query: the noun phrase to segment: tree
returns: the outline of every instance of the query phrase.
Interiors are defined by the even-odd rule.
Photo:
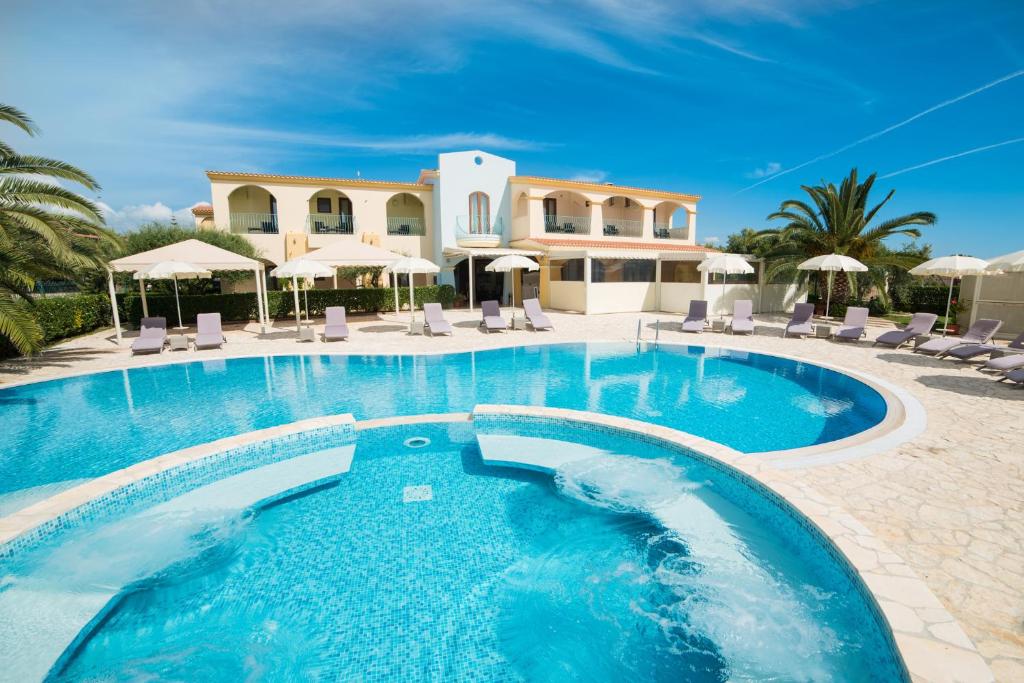
[[[0,139],[0,334],[8,339],[19,352],[26,354],[38,351],[42,344],[42,330],[32,314],[33,299],[31,293],[36,281],[42,279],[73,279],[84,271],[104,267],[108,253],[121,244],[116,235],[105,227],[103,218],[97,206],[88,199],[59,185],[59,181],[69,181],[92,191],[99,190],[99,185],[89,174],[67,163],[39,156],[19,154],[9,145]],[[0,104],[0,122],[10,124],[32,137],[39,129],[26,114],[12,106]]]
[[[757,238],[770,244],[763,254],[768,261],[766,274],[769,280],[802,275],[795,267],[801,262],[814,256],[836,253],[852,257],[873,269],[867,275],[877,281],[887,268],[908,269],[923,261],[917,253],[887,249],[883,241],[899,234],[917,239],[922,234],[917,226],[931,226],[937,221],[932,212],[919,211],[885,220],[872,225],[872,221],[894,195],[894,189],[879,203],[869,208],[868,198],[876,177],[873,173],[862,183],[858,183],[858,173],[855,167],[838,187],[831,183],[814,186],[801,186],[810,198],[810,203],[797,199],[786,200],[766,219],[787,221],[783,227],[763,230],[757,233]],[[846,302],[849,298],[850,278],[839,276],[834,280],[833,301]],[[823,292],[826,275],[819,272],[819,287]],[[884,291],[886,284],[883,279],[875,283]]]

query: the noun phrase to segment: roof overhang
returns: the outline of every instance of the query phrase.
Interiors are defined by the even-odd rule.
[[[492,248],[462,247],[445,247],[442,254],[447,257],[471,256],[492,257],[497,257],[509,255],[538,256],[543,256],[544,252],[538,249],[518,248],[504,248],[496,247]]]

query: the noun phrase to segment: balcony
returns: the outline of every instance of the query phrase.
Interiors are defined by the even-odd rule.
[[[423,236],[426,234],[424,220],[418,217],[387,217],[387,234],[398,236]]]
[[[501,216],[489,221],[485,219],[481,221],[479,216],[461,215],[456,217],[456,239],[459,247],[471,247],[492,248],[501,245],[501,237],[504,231],[503,221]]]
[[[279,232],[278,227],[278,218],[276,214],[270,213],[231,213],[229,217],[230,230],[232,233],[249,234],[276,234]]]
[[[336,214],[314,213],[307,215],[306,224],[308,233],[313,234],[335,234],[350,235],[354,234],[354,223],[353,216],[349,214]]]
[[[643,236],[643,224],[641,220],[632,220],[612,218],[604,218],[603,234],[606,236],[619,237],[628,237],[639,238]]]
[[[590,217],[552,215],[544,215],[544,225],[545,233],[584,235],[590,235]]]
[[[688,228],[684,227],[671,227],[670,224],[654,223],[654,237],[657,239],[687,239]]]

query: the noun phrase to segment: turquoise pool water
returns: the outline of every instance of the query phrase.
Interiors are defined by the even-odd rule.
[[[739,680],[818,681],[904,680],[906,676],[865,597],[823,545],[791,516],[736,479],[674,451],[614,435],[541,422],[511,431],[559,439],[555,449],[582,443],[600,452],[549,474],[488,465],[482,460],[472,424],[420,425],[370,430],[359,435],[351,470],[328,486],[279,500],[245,517],[168,517],[131,536],[130,549],[120,548],[102,528],[85,529],[50,563],[60,567],[59,590],[87,593],[92,586],[125,580],[134,560],[139,577],[51,677],[62,680],[237,680],[714,681]],[[431,444],[415,450],[401,445],[411,436],[428,438]],[[22,579],[16,566],[7,579],[15,587]],[[101,563],[98,555],[124,561]]]
[[[471,410],[478,403],[530,404],[595,411],[639,419],[684,430],[749,453],[814,445],[853,435],[882,421],[886,410],[884,400],[874,389],[841,373],[777,357],[692,346],[670,346],[638,352],[632,344],[594,343],[532,346],[435,356],[291,356],[200,361],[101,373],[0,390],[0,408],[4,428],[0,433],[0,516],[58,490],[157,455],[223,437],[321,415],[350,412],[358,419]]]

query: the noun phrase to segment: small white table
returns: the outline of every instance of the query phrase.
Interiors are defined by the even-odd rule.
[[[725,330],[726,324],[724,319],[716,319],[712,321],[712,332],[724,332]]]
[[[512,330],[527,330],[527,320],[525,316],[513,316],[512,321]]]
[[[410,322],[408,334],[413,335],[424,335],[425,331],[425,326],[423,321],[414,321]]]
[[[832,335],[833,329],[831,325],[821,324],[817,324],[815,327],[815,336],[818,338],[827,338]]]
[[[178,350],[188,350],[189,338],[183,334],[177,334],[175,335],[169,335],[167,338],[169,349],[173,351]]]
[[[315,341],[315,333],[313,327],[304,327],[299,328],[299,333],[298,337],[299,341],[308,341],[310,342]]]

